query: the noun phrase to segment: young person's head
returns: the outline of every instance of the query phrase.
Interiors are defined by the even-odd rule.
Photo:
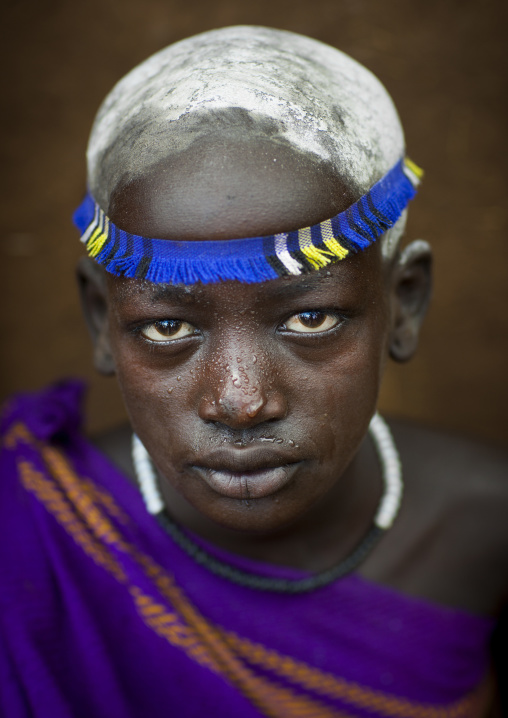
[[[314,252],[315,229],[298,233],[299,249],[293,251],[289,233],[321,223],[349,209],[404,158],[404,139],[397,113],[385,89],[365,68],[338,51],[308,38],[264,28],[240,27],[210,32],[170,46],[133,70],[110,92],[97,116],[89,144],[88,190],[110,223],[128,234],[123,250],[112,233],[110,250],[98,248],[79,267],[86,311],[95,343],[95,364],[100,371],[117,375],[132,425],[162,475],[198,512],[224,526],[245,531],[272,532],[301,518],[333,490],[359,448],[376,405],[381,378],[388,355],[403,362],[412,356],[429,295],[429,247],[417,241],[400,252],[407,211],[400,207],[393,225],[359,253],[344,237],[345,256],[340,261],[332,239]],[[201,281],[169,282],[150,251],[133,267],[129,235],[186,243],[186,268],[180,276],[190,276],[194,261]],[[243,262],[228,254],[227,241],[271,236],[278,252]],[[354,210],[347,220],[364,235],[370,219]],[[209,246],[221,247],[222,270]],[[238,280],[217,281],[214,271]],[[243,243],[247,254],[254,240]]]

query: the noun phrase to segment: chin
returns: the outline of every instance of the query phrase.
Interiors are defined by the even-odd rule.
[[[260,498],[234,499],[218,496],[208,499],[204,505],[193,503],[194,508],[204,518],[225,529],[238,533],[261,536],[267,536],[282,532],[295,523],[311,509],[313,502],[298,502],[288,495],[289,491],[285,489],[268,497]]]

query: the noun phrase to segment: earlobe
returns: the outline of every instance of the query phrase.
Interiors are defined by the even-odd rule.
[[[83,257],[79,262],[77,268],[77,277],[81,303],[85,320],[93,342],[94,351],[93,355],[95,368],[103,375],[115,375],[115,365],[109,339],[109,329],[107,307],[107,288],[103,269],[89,257]]]
[[[415,352],[418,344],[419,333],[430,301],[432,286],[432,254],[429,244],[422,240],[415,240],[403,250],[397,263],[393,270],[392,295],[392,326],[389,345],[389,352],[392,359],[399,362],[404,362],[409,360]]]

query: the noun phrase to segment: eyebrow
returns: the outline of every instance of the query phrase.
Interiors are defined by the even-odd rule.
[[[271,291],[271,296],[275,299],[279,298],[290,299],[327,287],[331,284],[336,284],[335,277],[331,276],[321,276],[315,275],[311,277],[306,277],[298,282],[293,282],[286,284],[281,283]]]
[[[161,300],[170,301],[190,303],[194,303],[197,299],[196,295],[192,291],[191,287],[184,287],[180,285],[174,285],[165,284],[161,285],[156,285],[156,287],[150,295],[150,299],[153,303]]]
[[[321,287],[326,284],[334,283],[332,276],[318,276],[314,275],[313,277],[306,277],[297,282],[286,283],[280,282],[275,288],[270,279],[265,283],[271,295],[275,297],[284,297],[289,298],[313,291]],[[159,285],[152,295],[153,300],[157,301],[161,299],[196,301],[197,297],[193,292],[191,287],[184,288],[180,285]],[[200,289],[205,288],[200,285]]]
[[[281,279],[274,282],[268,279],[266,283],[259,283],[258,287],[266,287],[266,294],[274,301],[294,299],[320,289],[328,289],[330,285],[337,285],[337,279],[334,275],[326,276],[313,274],[300,277],[291,277],[287,283]],[[147,299],[154,304],[161,301],[171,303],[195,304],[207,297],[201,293],[206,292],[207,286],[215,286],[214,284],[208,285],[196,285],[191,285],[187,286],[179,285],[161,284],[151,286]]]

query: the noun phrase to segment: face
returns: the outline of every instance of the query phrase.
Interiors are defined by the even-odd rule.
[[[187,287],[159,285],[107,275],[107,312],[99,330],[116,372],[133,428],[146,447],[161,475],[164,490],[179,496],[199,515],[225,528],[248,532],[272,534],[317,510],[341,486],[341,479],[363,440],[375,407],[393,319],[390,295],[391,272],[383,264],[378,243],[364,252],[319,272],[250,285],[235,282]],[[291,208],[318,221],[339,212],[356,199],[322,166],[272,147],[275,158],[287,171],[265,173],[266,157],[245,164],[246,148],[240,145],[225,164],[203,163],[219,181],[205,182],[201,173],[179,185],[178,193],[201,207],[194,230],[189,212],[182,212],[178,198],[167,182],[168,172],[160,169],[114,193],[109,211],[113,221],[131,232],[163,238],[174,235],[176,225],[187,240],[269,234],[282,214],[286,225],[276,227],[281,231],[291,230]],[[236,166],[234,187],[220,168]],[[206,223],[201,216],[204,206],[217,208]],[[197,167],[196,157],[189,157],[187,167]],[[285,199],[280,207],[276,197]]]
[[[110,341],[118,378],[133,426],[163,477],[198,511],[223,526],[249,531],[272,531],[302,516],[335,485],[358,449],[374,410],[387,346],[388,307],[378,251],[334,266],[329,272],[248,286],[234,282],[188,288],[161,286],[115,278],[108,280]]]

